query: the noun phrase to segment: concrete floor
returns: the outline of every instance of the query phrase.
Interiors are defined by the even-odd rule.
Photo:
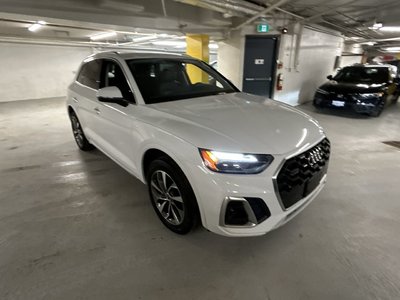
[[[200,229],[186,236],[179,236],[165,229],[154,213],[148,199],[146,187],[98,151],[87,153],[80,152],[73,141],[63,102],[58,99],[0,103],[0,299],[264,299],[400,299],[400,150],[382,143],[386,140],[400,140],[400,103],[389,107],[379,119],[338,112],[316,113],[310,105],[300,107],[316,117],[326,129],[333,145],[333,154],[330,166],[328,184],[319,197],[301,214],[285,226],[263,237],[251,238],[225,238]]]

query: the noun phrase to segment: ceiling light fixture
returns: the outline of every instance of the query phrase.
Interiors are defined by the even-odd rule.
[[[386,26],[379,28],[379,31],[388,32],[400,32],[400,26]]]
[[[42,26],[48,24],[44,21],[37,21],[37,22],[29,26],[28,29],[29,31],[34,32],[40,29]]]
[[[214,43],[210,43],[209,45],[209,49],[213,50],[217,50],[219,48],[218,44]]]
[[[386,47],[388,48],[384,48],[383,50],[389,52],[400,52],[400,47]]]
[[[118,34],[114,31],[109,31],[111,32],[106,32],[98,34],[91,36],[90,35],[90,39],[94,41],[97,40],[105,39],[111,37],[115,36]]]
[[[380,23],[374,23],[372,27],[370,27],[370,29],[377,30],[383,27],[383,24],[379,22]]]
[[[376,44],[378,42],[368,41],[370,42],[365,42],[359,43],[363,45],[367,45],[372,46]]]

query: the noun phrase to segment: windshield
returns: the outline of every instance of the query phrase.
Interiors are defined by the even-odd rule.
[[[138,86],[144,100],[146,104],[150,104],[176,100],[220,94],[237,92],[237,89],[214,70],[200,61],[189,59],[135,59],[126,61]]]
[[[383,67],[345,67],[337,73],[333,79],[338,82],[365,83],[382,83],[387,82],[389,78],[388,69]]]

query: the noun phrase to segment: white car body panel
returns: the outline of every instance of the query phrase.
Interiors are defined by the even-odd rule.
[[[244,93],[236,93],[198,98],[191,100],[184,100],[148,105],[147,107],[157,110],[152,116],[140,116],[145,119],[150,117],[153,124],[161,120],[163,127],[195,145],[202,148],[224,151],[252,153],[284,154],[292,151],[293,149],[306,147],[321,137],[322,129],[313,119],[296,109],[269,99]]]
[[[145,105],[137,86],[124,61],[124,56],[111,53],[94,55],[94,58],[112,58],[120,62],[135,96],[136,104],[131,104],[126,107],[115,104],[100,102],[96,99],[96,90],[86,87],[75,81],[69,86],[67,106],[77,114],[86,136],[91,143],[140,180],[146,183],[143,167],[143,157],[148,149],[157,149],[167,154],[179,165],[191,184],[197,200],[203,226],[213,232],[228,236],[250,236],[261,235],[282,225],[308,205],[319,193],[326,181],[325,175],[318,187],[308,196],[286,210],[282,208],[274,188],[273,179],[285,159],[297,155],[314,146],[326,136],[316,120],[294,108],[262,97],[241,93],[227,94]],[[206,168],[199,154],[199,148],[223,151],[274,155],[274,161],[263,173],[251,175],[223,174],[213,172]],[[220,222],[223,203],[226,197],[257,197],[263,199],[271,212],[271,217],[256,226],[244,228],[225,226]],[[153,57],[153,54],[139,54],[145,57]],[[136,54],[130,54],[129,58],[134,58]]]

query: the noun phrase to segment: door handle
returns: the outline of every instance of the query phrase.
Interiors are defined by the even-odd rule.
[[[76,103],[78,103],[79,102],[77,98],[76,97],[72,97],[73,101]]]
[[[99,115],[100,113],[100,109],[96,107],[95,109],[94,107],[94,111],[97,112],[95,113]]]

